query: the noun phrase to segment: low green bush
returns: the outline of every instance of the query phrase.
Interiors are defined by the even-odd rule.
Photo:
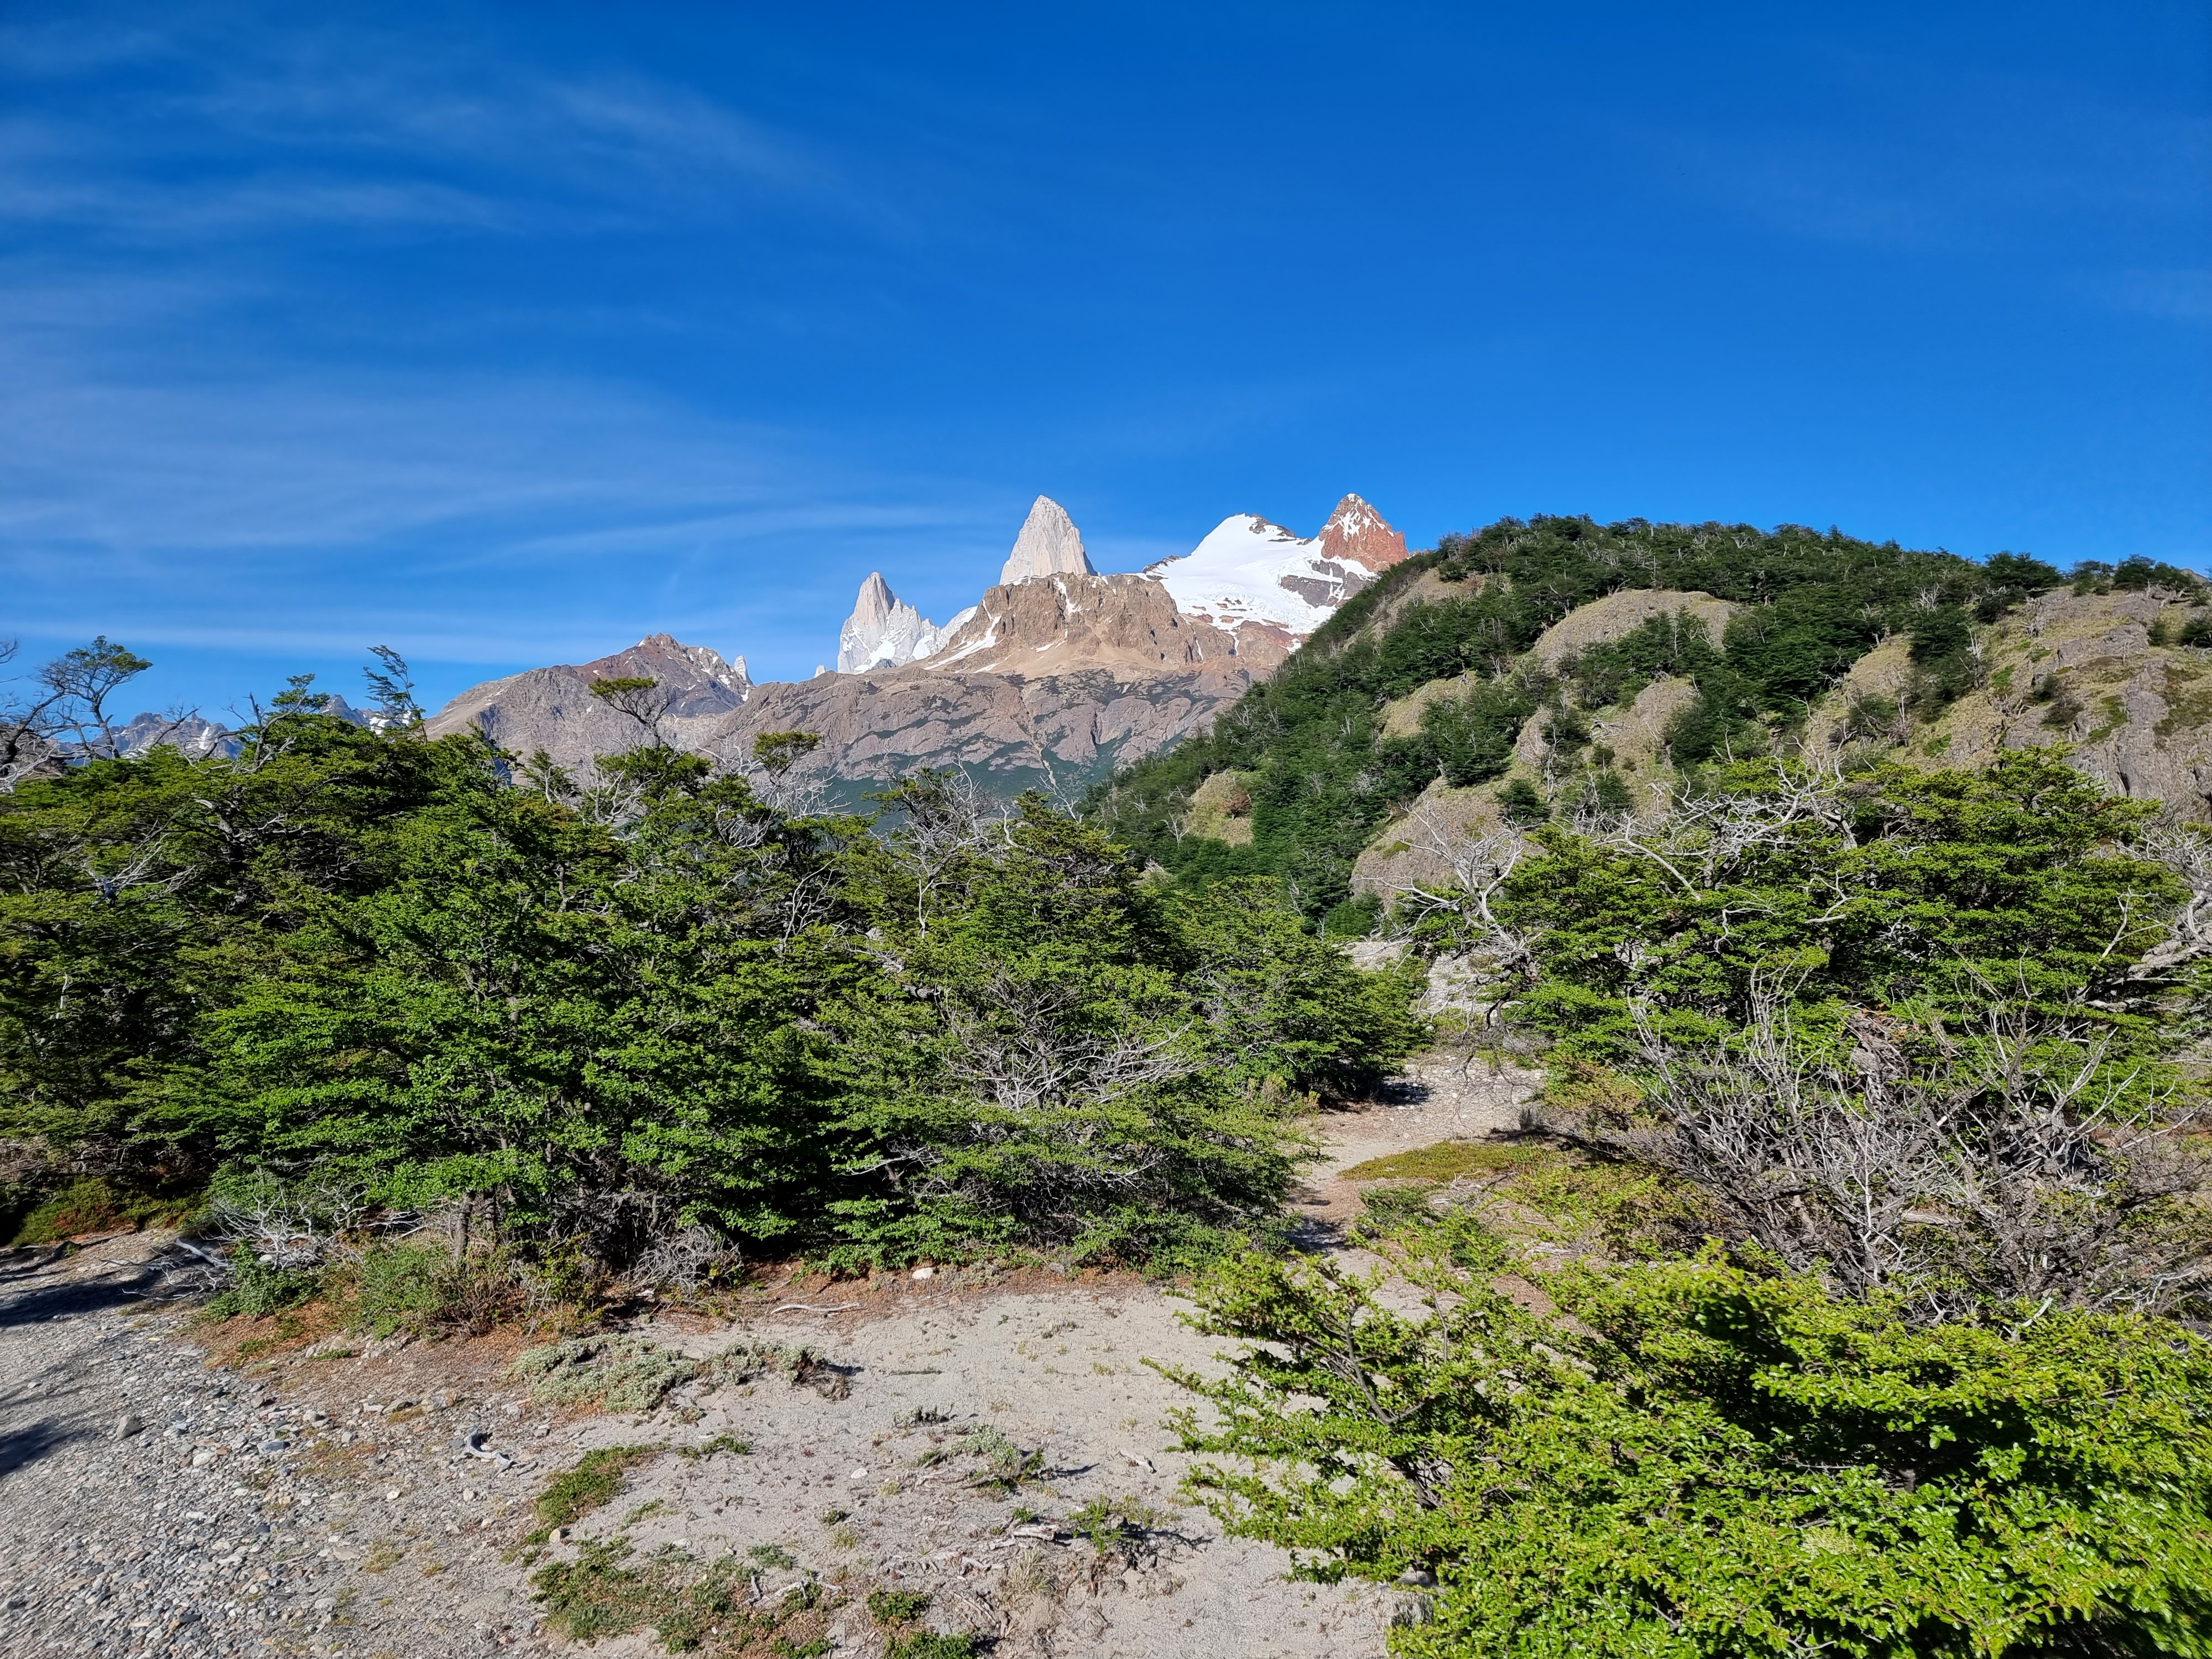
[[[179,1218],[194,1207],[191,1197],[178,1192],[125,1190],[101,1176],[83,1177],[34,1203],[12,1232],[11,1243],[33,1245],[52,1243],[88,1234],[109,1232]],[[18,1203],[29,1194],[14,1195]]]
[[[534,1512],[547,1529],[569,1524],[612,1499],[622,1491],[627,1470],[656,1455],[662,1448],[647,1445],[623,1445],[597,1449],[586,1454],[574,1467],[553,1479],[534,1503]]]
[[[230,1253],[233,1277],[228,1285],[205,1304],[203,1313],[210,1318],[265,1317],[301,1305],[313,1299],[324,1288],[324,1270],[314,1267],[286,1267],[262,1261],[248,1245],[240,1244]]]

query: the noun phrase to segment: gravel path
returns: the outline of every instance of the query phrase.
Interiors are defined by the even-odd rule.
[[[499,1548],[520,1526],[520,1506],[535,1484],[523,1468],[491,1479],[456,1448],[466,1425],[518,1430],[490,1407],[422,1411],[410,1424],[352,1429],[361,1408],[285,1399],[246,1375],[208,1369],[170,1308],[146,1297],[161,1288],[159,1234],[111,1239],[58,1263],[20,1253],[0,1270],[0,1651],[10,1656],[468,1655],[543,1650],[515,1572],[497,1567]]]

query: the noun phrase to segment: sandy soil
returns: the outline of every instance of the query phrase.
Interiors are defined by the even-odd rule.
[[[689,1386],[639,1418],[540,1408],[502,1374],[522,1339],[380,1346],[332,1336],[261,1354],[216,1351],[160,1294],[162,1239],[141,1234],[58,1262],[20,1257],[0,1279],[0,1647],[6,1654],[435,1655],[556,1651],[532,1595],[531,1571],[617,1537],[641,1557],[668,1547],[698,1562],[763,1548],[757,1592],[770,1598],[805,1575],[846,1587],[826,1632],[838,1653],[878,1654],[884,1639],[857,1601],[870,1586],[926,1590],[937,1628],[975,1630],[1003,1655],[1252,1659],[1380,1654],[1397,1594],[1286,1582],[1280,1552],[1231,1539],[1177,1494],[1187,1466],[1164,1420],[1188,1396],[1142,1361],[1209,1369],[1218,1343],[1182,1326],[1173,1297],[1131,1278],[951,1271],[831,1286],[812,1279],[764,1287],[721,1322],[679,1314],[635,1324],[634,1333],[702,1357],[756,1340],[814,1346],[843,1380],[825,1392],[771,1377],[702,1393]],[[1337,1249],[1359,1198],[1343,1170],[1387,1152],[1512,1129],[1529,1076],[1419,1073],[1386,1104],[1319,1124],[1328,1153],[1298,1199],[1307,1248]],[[531,1503],[550,1477],[594,1447],[655,1446],[617,1498],[537,1551],[526,1546]],[[981,1462],[956,1447],[980,1425],[1041,1456],[1032,1478],[1012,1492],[969,1484]],[[1147,1525],[1103,1553],[1065,1523],[1100,1498],[1142,1510]],[[598,1644],[610,1656],[658,1651],[642,1633]],[[470,1437],[515,1461],[504,1469],[466,1449]]]

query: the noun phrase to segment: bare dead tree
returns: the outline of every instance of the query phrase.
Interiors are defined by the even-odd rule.
[[[2212,839],[2201,826],[2169,819],[2154,824],[2137,836],[2132,850],[2138,856],[2161,866],[2180,881],[2186,893],[2180,908],[2166,921],[2166,938],[2142,956],[2128,973],[2134,981],[2166,977],[2178,968],[2212,955]]]
[[[1497,906],[1500,893],[1527,852],[1527,841],[1508,826],[1462,828],[1449,824],[1433,804],[1423,803],[1408,818],[1399,833],[1412,851],[1424,855],[1441,877],[1426,881],[1384,879],[1377,884],[1401,925],[1411,929],[1430,920],[1446,921],[1470,950],[1487,958],[1486,966],[1497,991],[1483,1009],[1484,1024],[1495,1026],[1511,993],[1534,981],[1538,966],[1529,938],[1502,920]]]
[[[908,780],[897,796],[905,820],[886,842],[894,858],[915,882],[916,931],[927,934],[932,905],[945,884],[970,856],[1011,846],[1014,816],[1003,803],[986,793],[966,771],[927,773]]]
[[[1193,1063],[1179,1047],[1186,1028],[1103,1034],[1085,1028],[1078,991],[999,972],[991,975],[972,997],[946,1010],[954,1040],[947,1072],[1002,1110],[1025,1115],[1073,1107],[1112,1105],[1143,1089],[1191,1073]]]
[[[1850,1016],[1850,1049],[1816,1048],[1791,1024],[1787,985],[1765,975],[1753,981],[1749,1027],[1735,1041],[1686,1048],[1661,1036],[1647,1005],[1632,1004],[1640,1036],[1650,1118],[1528,1113],[1527,1122],[1592,1148],[1672,1171],[1707,1193],[1737,1237],[1756,1243],[1796,1271],[1820,1273],[1847,1296],[1900,1291],[1932,1318],[2000,1303],[2169,1312],[2212,1290],[2212,1219],[2197,1201],[2209,1166],[2182,1136],[2191,1123],[2136,1073],[2112,1072],[2104,1046],[2045,1016],[2002,1009],[1972,1035],[1904,1029],[1871,1012]]]

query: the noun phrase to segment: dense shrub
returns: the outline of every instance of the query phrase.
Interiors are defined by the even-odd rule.
[[[1179,1376],[1218,1416],[1182,1419],[1198,1492],[1232,1532],[1283,1546],[1316,1577],[1434,1576],[1433,1618],[1392,1631],[1393,1651],[1410,1656],[1751,1656],[1821,1651],[1893,1657],[2031,1651],[2204,1654],[2212,1607],[2212,1346],[2168,1321],[2009,1309],[1931,1327],[1908,1320],[1897,1302],[1841,1300],[1811,1279],[1718,1255],[1547,1273],[1472,1216],[1462,1214],[1376,1240],[1392,1270],[1362,1278],[1325,1261],[1240,1259],[1218,1267],[1197,1290],[1201,1329],[1249,1343],[1223,1380]],[[1572,1321],[1534,1316],[1505,1291],[1510,1273],[1533,1273]]]

